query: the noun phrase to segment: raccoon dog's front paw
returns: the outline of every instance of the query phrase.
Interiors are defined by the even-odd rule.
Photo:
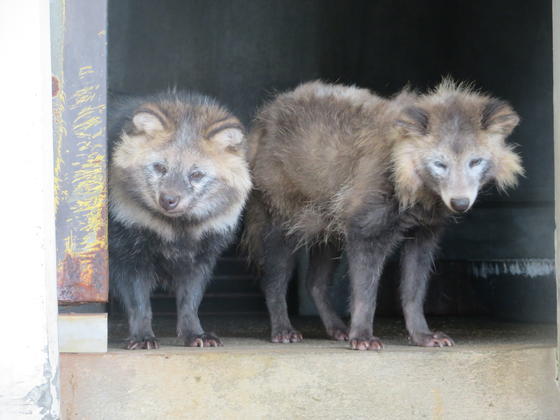
[[[435,332],[433,333],[417,333],[412,335],[409,340],[412,344],[424,347],[449,347],[454,346],[454,342],[449,336],[442,332]]]
[[[154,337],[145,337],[140,339],[134,338],[130,339],[126,344],[125,349],[130,350],[135,350],[144,349],[148,350],[155,349],[159,349],[160,346],[158,340]]]
[[[348,331],[347,329],[335,328],[330,328],[332,329],[327,329],[327,334],[333,339],[339,341],[348,341],[349,339]]]
[[[350,345],[351,349],[356,350],[372,350],[379,351],[383,349],[383,345],[379,338],[371,336],[372,337],[358,337],[350,339]]]
[[[291,329],[285,329],[287,330],[275,331],[271,334],[271,342],[276,343],[285,343],[283,344],[300,342],[304,339],[301,333],[295,330]]]
[[[201,347],[199,348],[208,347],[219,347],[223,346],[221,339],[215,335],[211,333],[204,333],[199,335],[192,335],[185,338],[185,346],[190,347]]]

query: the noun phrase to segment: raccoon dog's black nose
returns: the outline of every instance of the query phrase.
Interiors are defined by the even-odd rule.
[[[470,201],[468,198],[452,198],[450,201],[451,206],[453,210],[457,211],[462,212],[466,211],[469,207]]]
[[[161,196],[160,194],[159,202],[162,208],[166,210],[172,210],[177,207],[178,204],[181,198],[177,195],[162,194]]]

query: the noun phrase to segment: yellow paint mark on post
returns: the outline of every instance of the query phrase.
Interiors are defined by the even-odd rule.
[[[64,182],[69,191],[63,192],[59,190],[57,194],[59,201],[63,194],[70,213],[68,220],[69,231],[64,241],[64,255],[59,258],[58,266],[60,283],[65,286],[72,285],[75,289],[68,289],[69,296],[65,296],[63,289],[61,299],[73,300],[72,290],[89,289],[96,292],[95,282],[106,275],[107,236],[106,215],[107,200],[105,144],[100,142],[105,133],[104,115],[106,106],[97,102],[98,83],[81,87],[71,94],[67,109],[75,111],[71,125],[72,141],[80,140],[74,147],[76,152],[75,156],[67,156],[66,163],[62,158],[62,143],[66,133],[61,131],[57,146],[59,158],[56,163],[55,174],[66,173],[70,178]],[[92,66],[81,66],[78,73],[80,79],[85,80],[96,72]],[[64,109],[61,107],[60,116]]]
[[[70,107],[70,109],[77,109],[82,105],[86,103],[90,102],[96,98],[96,92],[99,88],[99,84],[94,86],[90,86],[82,88],[76,91],[73,96],[73,102]]]
[[[94,72],[93,67],[91,66],[82,66],[81,68],[80,66],[79,72],[78,74],[80,79],[82,79],[88,75],[89,74],[93,74]]]
[[[90,106],[88,105],[80,109],[77,116],[73,122],[73,133],[79,138],[87,138],[94,139],[104,134],[105,128],[102,123],[103,121],[102,114],[105,109],[105,105]]]
[[[54,162],[54,193],[55,211],[58,209],[59,203],[67,198],[67,192],[64,191],[61,186],[63,182],[62,175],[62,169],[64,162],[62,152],[63,140],[66,136],[67,132],[63,116],[65,106],[64,81],[59,78],[59,91],[53,103],[54,136],[55,143],[54,146],[55,151]]]
[[[104,171],[104,167],[105,155],[93,152],[88,155],[87,159],[76,172],[73,183],[75,185],[73,195],[75,199],[72,209],[75,215],[83,215],[83,220],[79,229],[83,236],[79,247],[83,250],[105,248],[107,239],[103,236],[100,237],[99,232],[103,230],[105,225],[105,219],[103,211],[107,203],[107,198]]]
[[[79,218],[79,230],[82,236],[78,247],[84,252],[106,248],[106,236],[98,234],[105,229],[105,212],[107,198],[105,176],[105,155],[98,149],[103,149],[102,144],[96,144],[90,140],[102,136],[105,132],[103,114],[105,110],[105,104],[95,105],[90,104],[95,98],[95,92],[99,86],[90,86],[79,89],[74,93],[72,107],[78,108],[78,113],[73,122],[72,130],[76,138],[83,139],[78,145],[79,156],[78,166],[75,170],[72,182],[73,187],[71,211]]]

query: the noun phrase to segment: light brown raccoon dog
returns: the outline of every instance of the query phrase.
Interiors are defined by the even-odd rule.
[[[240,121],[212,98],[192,93],[169,91],[150,96],[131,99],[116,105],[110,114],[109,219],[109,255],[111,292],[122,301],[128,316],[130,332],[127,349],[150,349],[159,347],[153,331],[150,292],[158,285],[175,289],[177,303],[177,333],[187,346],[209,347],[222,345],[220,338],[204,331],[198,318],[198,309],[218,255],[233,241],[240,215],[251,187],[250,174],[245,156],[246,142]]]
[[[381,98],[364,89],[314,82],[303,84],[293,91],[282,94],[261,109],[249,137],[249,155],[255,189],[249,201],[244,240],[252,256],[262,268],[262,284],[270,314],[273,342],[297,342],[303,338],[291,325],[286,308],[286,288],[294,266],[294,251],[303,244],[309,248],[310,261],[307,283],[329,337],[339,340],[350,340],[351,348],[361,350],[381,350],[382,342],[372,334],[378,284],[385,258],[402,241],[401,299],[407,328],[412,343],[422,346],[452,346],[453,340],[443,333],[430,331],[424,315],[423,307],[433,256],[442,227],[452,214],[465,212],[471,207],[481,187],[493,180],[501,190],[515,185],[518,175],[523,173],[519,157],[504,141],[520,120],[509,104],[446,80],[433,91],[420,95],[405,90],[390,99]],[[335,260],[343,247],[346,251],[351,285],[351,323],[349,329],[335,312],[328,296],[328,286]]]

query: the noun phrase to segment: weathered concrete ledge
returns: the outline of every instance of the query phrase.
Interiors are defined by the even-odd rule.
[[[343,344],[326,340],[310,339],[298,344],[277,345],[255,338],[224,338],[224,348],[194,349],[179,347],[174,339],[162,340],[164,346],[156,351],[131,352],[114,348],[105,354],[65,354],[61,355],[62,412],[65,419],[178,419],[182,418],[257,419],[319,418],[386,419],[560,419],[560,395],[555,380],[555,350],[551,336],[538,338],[527,333],[517,339],[490,341],[484,339],[466,340],[454,348],[440,349],[423,349],[395,343],[379,353],[350,351]],[[520,331],[531,331],[530,326],[519,326]],[[513,332],[512,326],[501,330]]]

